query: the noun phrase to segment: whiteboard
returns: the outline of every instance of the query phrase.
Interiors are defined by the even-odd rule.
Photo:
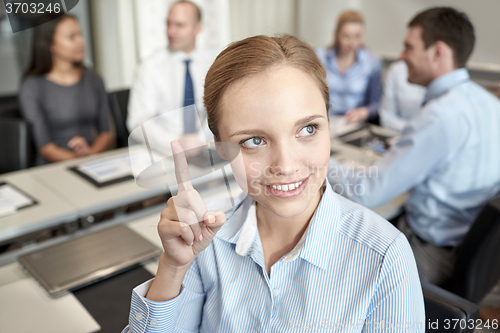
[[[495,0],[299,0],[299,35],[314,46],[327,45],[332,43],[334,27],[339,13],[347,9],[356,9],[361,11],[365,17],[366,21],[365,44],[371,50],[387,59],[396,59],[402,50],[403,40],[407,30],[407,24],[416,13],[430,7],[441,6],[451,6],[466,13],[474,25],[476,37],[476,44],[472,55],[468,63],[469,68],[474,69],[500,72],[500,0]]]

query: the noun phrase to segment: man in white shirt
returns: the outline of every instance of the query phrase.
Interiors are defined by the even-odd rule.
[[[382,126],[395,131],[400,132],[404,129],[412,117],[421,110],[426,92],[426,88],[422,86],[408,82],[408,69],[406,63],[401,60],[394,63],[389,67],[384,84],[383,95],[379,110],[380,119]]]
[[[204,78],[214,58],[212,55],[196,48],[196,39],[202,28],[200,8],[190,1],[178,1],[171,5],[167,19],[167,25],[168,49],[159,51],[143,61],[138,70],[136,78],[132,87],[128,110],[127,126],[131,134],[132,143],[149,141],[163,142],[161,150],[169,151],[169,143],[173,140],[179,140],[185,149],[199,146],[205,144],[208,127],[201,125],[207,122],[202,102]],[[145,140],[143,130],[132,131],[143,124],[148,138]],[[196,105],[197,114],[193,107],[183,108],[192,104]],[[164,115],[152,121],[148,121],[160,115]],[[191,110],[188,115],[187,110]]]

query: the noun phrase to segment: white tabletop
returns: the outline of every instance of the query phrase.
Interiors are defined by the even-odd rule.
[[[14,172],[0,175],[0,182],[5,182],[14,186],[37,201],[37,204],[19,210],[15,213],[11,215],[0,217],[0,241],[10,239],[39,230],[61,223],[75,221],[77,217],[76,207],[72,206],[70,202],[63,197],[55,193],[34,178],[31,170],[24,170],[22,171]]]
[[[96,156],[91,156],[63,162],[49,164],[32,169],[32,175],[41,183],[62,197],[67,199],[76,209],[79,216],[84,216],[116,208],[128,204],[146,199],[167,192],[167,189],[150,190],[141,188],[135,184],[133,179],[110,185],[100,188],[96,186],[69,169],[70,168],[83,163],[115,156],[120,156],[128,153],[128,148],[124,148],[103,153]]]
[[[32,175],[41,183],[62,197],[67,199],[77,210],[78,216],[83,217],[96,213],[120,207],[120,206],[144,200],[159,195],[164,194],[171,191],[175,194],[176,186],[170,187],[165,183],[163,179],[159,179],[159,188],[153,189],[146,189],[142,188],[132,179],[99,188],[70,169],[75,166],[92,161],[97,161],[129,154],[128,148],[123,148],[94,156],[86,157],[64,162],[50,164],[32,169]],[[190,168],[193,179],[193,184],[203,186],[212,181],[222,178],[222,171],[211,172],[211,167],[203,169],[192,166]],[[231,176],[230,168],[226,167],[227,175]]]

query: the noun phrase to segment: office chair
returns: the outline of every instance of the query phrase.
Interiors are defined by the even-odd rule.
[[[20,107],[17,95],[2,95],[4,96],[0,96],[0,118],[22,118],[21,116]]]
[[[452,278],[450,282],[450,290],[454,293],[472,302],[477,303],[497,284],[500,279],[500,195],[487,203],[472,225],[463,242],[457,250],[457,256]]]
[[[31,152],[31,143],[30,132],[27,123],[21,119],[0,119],[0,173],[4,173],[27,168],[30,166]]]
[[[22,118],[19,105],[18,104],[18,103],[13,102],[15,103],[0,104],[0,118],[18,118],[18,119]]]
[[[128,104],[130,89],[123,90],[114,92],[108,94],[110,102],[111,110],[115,125],[117,140],[117,148],[124,147],[128,146],[128,137],[129,133],[126,124],[128,109]]]
[[[478,307],[473,303],[435,285],[422,281],[422,285],[425,307],[426,321],[425,326],[426,332],[445,332],[449,333],[458,332],[466,333],[467,332],[474,332],[479,311]]]
[[[0,107],[1,105],[10,104],[18,104],[18,96],[16,95],[4,95],[0,96]]]

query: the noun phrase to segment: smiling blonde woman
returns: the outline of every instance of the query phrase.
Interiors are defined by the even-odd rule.
[[[129,326],[123,332],[286,332],[305,329],[309,331],[337,330],[372,332],[391,327],[402,327],[408,331],[424,331],[425,324],[423,298],[413,255],[404,235],[376,214],[334,193],[326,178],[330,148],[328,117],[329,94],[325,72],[314,52],[307,44],[292,36],[276,37],[256,36],[232,44],[218,56],[206,77],[204,102],[208,113],[209,125],[217,142],[228,142],[239,146],[244,166],[233,172],[246,177],[235,177],[247,194],[228,215],[216,210],[208,211],[199,194],[192,188],[181,146],[173,141],[179,193],[167,202],[158,226],[159,233],[165,252],[160,259],[156,277],[135,288],[133,292]]]

